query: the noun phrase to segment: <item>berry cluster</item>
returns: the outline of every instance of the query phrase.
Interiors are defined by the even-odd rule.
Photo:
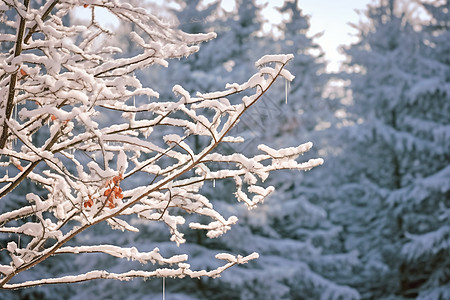
[[[123,176],[124,175],[120,174],[116,176],[114,176],[112,180],[108,180],[105,185],[106,188],[103,194],[106,198],[106,206],[111,209],[115,208],[116,204],[114,203],[116,199],[123,199],[123,192],[120,186],[119,186],[121,181],[123,180]],[[85,208],[90,207],[92,207],[93,203],[94,203],[92,199],[91,195],[88,195],[88,200],[84,202],[84,206]]]

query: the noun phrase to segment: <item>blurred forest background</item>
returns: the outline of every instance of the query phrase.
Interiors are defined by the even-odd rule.
[[[187,58],[170,62],[169,68],[153,67],[135,74],[145,83],[160,93],[163,99],[173,98],[172,87],[178,83],[191,93],[221,90],[226,83],[242,82],[254,72],[254,62],[265,54],[294,53],[295,59],[287,68],[297,77],[290,85],[280,82],[241,121],[234,133],[245,138],[247,143],[231,147],[225,151],[251,154],[261,142],[274,148],[312,141],[315,146],[308,156],[325,158],[325,164],[306,173],[281,172],[268,180],[278,189],[263,205],[251,211],[236,201],[232,186],[225,181],[205,187],[205,192],[223,216],[236,215],[240,221],[229,233],[217,239],[208,239],[203,232],[186,230],[187,243],[179,247],[169,241],[169,232],[161,223],[132,223],[141,230],[138,234],[118,234],[105,225],[95,228],[105,242],[113,240],[123,245],[149,250],[157,246],[167,256],[181,252],[189,254],[193,268],[209,269],[216,266],[215,254],[219,252],[247,255],[257,250],[261,258],[246,265],[230,268],[220,279],[165,279],[165,300],[222,299],[450,299],[450,32],[450,1],[374,0],[362,13],[360,22],[353,25],[358,33],[357,43],[341,48],[347,59],[338,72],[328,72],[324,53],[315,40],[319,37],[310,33],[310,17],[302,12],[302,0],[286,1],[278,8],[283,18],[281,24],[271,24],[261,13],[264,6],[249,0],[237,0],[233,11],[224,10],[219,1],[181,0],[154,3],[131,0],[135,5],[143,5],[157,15],[190,33],[215,31],[219,37],[201,46],[199,52]],[[163,282],[160,278],[147,281],[137,280],[128,282],[96,281],[70,285],[45,286],[0,294],[1,299],[162,299]],[[62,270],[68,274],[98,267],[113,272],[131,270],[136,262],[124,262],[90,254],[67,259],[63,256],[48,261],[27,272],[25,276],[36,274],[47,277]],[[140,29],[120,25],[115,29],[129,49],[123,56],[133,56],[138,51],[129,38],[129,33]],[[78,238],[84,243],[102,244],[102,240],[89,240],[92,233],[87,232]],[[192,149],[202,149],[202,141],[198,139]],[[9,203],[0,203],[2,212]]]

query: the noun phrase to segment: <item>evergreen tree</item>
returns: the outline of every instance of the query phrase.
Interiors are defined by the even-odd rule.
[[[394,207],[397,218],[402,218],[402,230],[406,239],[401,248],[403,259],[400,268],[402,293],[407,295],[411,294],[420,299],[450,299],[450,220],[450,84],[450,0],[442,2],[436,1],[432,4],[423,4],[432,21],[424,27],[424,38],[421,50],[421,62],[414,71],[415,79],[408,87],[405,102],[410,105],[408,115],[398,123],[398,127],[412,136],[406,157],[409,161],[401,171],[401,188],[388,198],[389,203]]]
[[[278,188],[277,193],[268,200],[267,208],[258,208],[249,212],[229,199],[218,197],[220,206],[238,216],[241,222],[234,229],[234,234],[225,236],[211,246],[248,253],[253,247],[257,247],[261,255],[259,260],[241,268],[239,273],[225,274],[222,279],[209,284],[219,284],[218,289],[212,291],[217,298],[217,291],[226,291],[224,298],[230,297],[229,289],[237,290],[232,299],[339,299],[357,299],[360,295],[354,290],[341,283],[343,278],[352,274],[352,268],[357,262],[356,252],[343,253],[342,248],[337,249],[340,228],[329,221],[319,191],[304,185],[303,180],[313,174],[290,176],[279,175],[269,182]],[[298,75],[289,87],[281,83],[259,103],[256,110],[241,125],[239,134],[247,134],[246,138],[253,135],[258,143],[264,143],[272,147],[285,143],[292,144],[305,138],[324,145],[329,133],[317,129],[323,122],[334,122],[334,107],[328,100],[321,97],[328,79],[324,71],[325,67],[319,47],[307,35],[309,27],[308,17],[303,14],[297,1],[286,1],[280,11],[290,16],[279,28],[283,36],[277,39],[271,36],[258,37],[257,33],[262,26],[253,26],[256,31],[248,36],[252,37],[246,44],[248,54],[252,48],[281,53],[294,53],[296,57],[292,65]],[[245,69],[248,58],[237,56],[231,58],[237,63],[230,73],[231,77],[239,76],[240,70]],[[217,194],[218,186],[215,195],[227,195],[223,191]],[[246,6],[247,12],[252,10],[249,6],[249,1]],[[313,55],[314,50],[320,54]],[[234,53],[245,53],[238,50]]]
[[[329,191],[329,199],[336,199],[331,207],[332,219],[340,222],[345,229],[342,237],[347,250],[357,249],[361,256],[362,264],[348,283],[357,288],[365,299],[392,299],[396,298],[449,299],[449,231],[448,220],[449,206],[450,144],[449,127],[450,105],[448,94],[449,81],[448,38],[448,1],[443,5],[424,5],[432,15],[431,25],[420,31],[415,30],[406,10],[401,11],[399,1],[390,0],[369,6],[366,14],[368,21],[359,26],[360,41],[345,51],[349,57],[348,68],[354,71],[346,78],[351,80],[350,88],[354,103],[349,111],[352,115],[354,125],[343,129],[340,136],[343,147],[338,152],[336,162],[327,168],[334,176],[330,176],[334,188]]]
[[[248,212],[242,204],[236,204],[229,198],[225,196],[229,186],[217,185],[211,190],[217,205],[222,210],[238,216],[240,221],[231,235],[224,236],[219,240],[210,240],[197,237],[198,248],[194,248],[199,262],[205,264],[201,259],[207,249],[232,249],[244,255],[256,247],[261,255],[259,260],[241,268],[232,274],[225,274],[221,279],[212,281],[206,279],[196,283],[200,290],[204,289],[202,297],[220,299],[257,299],[336,298],[355,299],[359,297],[357,292],[338,283],[343,275],[348,273],[357,260],[354,252],[348,253],[337,253],[336,245],[340,229],[328,221],[326,211],[322,208],[316,191],[303,186],[301,173],[294,177],[281,174],[269,183],[279,187],[278,193],[271,198],[267,204],[268,208],[258,208]],[[271,36],[257,37],[262,25],[245,19],[251,17],[253,21],[258,15],[255,5],[249,0],[242,10],[238,7],[238,16],[228,20],[218,20],[213,23],[218,34],[218,38],[203,48],[198,57],[210,53],[204,49],[212,46],[214,42],[223,46],[215,47],[225,50],[211,55],[216,61],[211,66],[215,66],[220,76],[228,78],[238,78],[252,65],[248,55],[261,49],[265,51],[283,53],[293,53],[297,56],[292,65],[299,75],[293,82],[289,89],[288,103],[285,103],[285,84],[278,85],[273,92],[263,99],[249,118],[243,120],[238,132],[247,138],[253,135],[258,143],[265,143],[272,147],[285,143],[292,144],[304,138],[326,138],[317,132],[315,126],[323,122],[331,122],[333,118],[333,109],[321,96],[327,80],[321,55],[315,56],[310,54],[310,50],[318,50],[318,46],[311,39],[306,37],[309,26],[308,20],[301,12],[298,2],[286,2],[280,11],[291,16],[280,28],[284,36],[278,40]],[[230,71],[225,72],[223,62],[235,62]],[[217,28],[234,28],[221,34]],[[208,58],[204,61],[200,59],[195,64],[208,64]],[[239,150],[248,152],[248,148]],[[245,43],[238,42],[245,39]]]

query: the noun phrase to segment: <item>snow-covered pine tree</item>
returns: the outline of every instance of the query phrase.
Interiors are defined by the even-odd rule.
[[[254,246],[262,254],[258,262],[248,264],[243,268],[234,268],[233,272],[218,279],[182,280],[165,280],[166,296],[175,299],[275,299],[303,297],[333,297],[358,298],[357,292],[338,283],[343,274],[356,262],[354,252],[348,255],[330,251],[338,237],[339,229],[329,222],[325,212],[319,205],[315,194],[300,188],[302,178],[299,173],[295,177],[279,174],[272,184],[284,188],[265,207],[257,208],[249,212],[242,203],[235,203],[235,198],[231,193],[232,185],[218,182],[204,186],[205,192],[218,210],[228,215],[236,215],[241,220],[233,230],[233,236],[229,235],[219,239],[207,239],[203,233],[198,231],[186,232],[185,238],[191,242],[178,249],[172,244],[167,242],[167,237],[158,225],[153,223],[140,227],[141,232],[121,240],[126,244],[139,245],[150,240],[162,250],[175,253],[182,251],[189,254],[193,265],[206,269],[214,267],[215,262],[206,258],[220,249],[242,254],[251,253]],[[294,52],[300,58],[292,62],[302,77],[292,83],[288,104],[285,103],[285,82],[273,87],[274,92],[261,100],[250,118],[243,119],[237,133],[256,137],[255,141],[262,142],[274,147],[282,143],[295,144],[307,131],[302,127],[292,126],[286,131],[286,123],[291,122],[299,126],[295,121],[300,117],[308,119],[310,129],[315,121],[307,115],[315,113],[314,108],[321,107],[321,84],[326,84],[325,76],[318,78],[316,73],[323,67],[320,59],[308,54],[308,48],[318,48],[306,36],[309,24],[299,10],[298,3],[287,3],[282,12],[291,13],[285,38],[276,40],[271,36],[260,36],[263,20],[258,18],[260,8],[251,1],[246,1],[242,10],[238,8],[234,14],[226,14],[216,3],[199,10],[199,1],[186,1],[181,10],[175,11],[181,27],[191,33],[213,30],[217,32],[218,37],[202,47],[201,51],[183,60],[172,62],[167,69],[150,70],[140,75],[144,81],[148,78],[160,87],[170,82],[182,82],[184,88],[189,91],[215,89],[219,81],[226,80],[231,81],[243,77],[252,64],[252,56],[261,55],[262,51],[279,53]],[[74,298],[81,299],[99,289],[102,297],[126,297],[127,291],[121,283],[102,283],[86,286]],[[161,291],[161,281],[126,283],[133,288],[135,299]],[[95,262],[99,266],[106,265],[114,269],[123,269],[126,263],[103,260]],[[306,111],[299,115],[298,110],[306,100],[311,102]],[[189,146],[195,150],[203,141],[199,140]],[[100,238],[106,241],[115,237],[106,233]],[[161,92],[162,97],[170,97],[170,93]],[[236,145],[224,149],[231,153]],[[243,153],[254,151],[248,146]],[[309,197],[314,198],[315,204],[309,201]],[[288,136],[283,137],[283,131],[288,132]],[[188,221],[196,216],[186,216]],[[193,75],[185,78],[186,72]]]
[[[343,147],[339,147],[336,163],[324,167],[330,172],[335,189],[330,192],[329,199],[336,199],[331,208],[332,219],[341,223],[344,228],[343,240],[348,250],[356,249],[360,252],[362,263],[352,279],[348,283],[359,290],[363,298],[370,299],[447,299],[449,289],[449,236],[448,232],[449,192],[449,127],[450,105],[448,97],[449,76],[447,31],[448,21],[448,4],[441,6],[426,6],[430,11],[434,10],[431,24],[444,26],[434,31],[425,26],[420,32],[416,30],[418,20],[409,20],[410,13],[405,2],[391,0],[368,6],[366,13],[367,21],[358,25],[360,40],[346,50],[349,60],[347,67],[352,71],[345,79],[351,79],[350,88],[354,103],[348,111],[352,116],[354,125],[343,129],[340,135]]]
[[[206,241],[216,247],[227,249],[235,249],[244,253],[249,251],[252,245],[258,245],[261,255],[259,261],[238,269],[240,273],[224,274],[223,279],[211,283],[220,285],[212,292],[225,291],[225,299],[230,296],[229,289],[240,291],[232,299],[294,299],[299,297],[312,298],[335,298],[356,299],[360,297],[356,291],[340,283],[343,278],[352,274],[351,267],[357,263],[356,252],[348,253],[338,252],[341,248],[337,249],[340,228],[328,221],[327,214],[322,205],[318,189],[313,189],[304,185],[302,175],[286,176],[280,173],[270,181],[278,188],[278,192],[269,199],[267,209],[262,207],[249,211],[225,198],[220,203],[224,211],[233,211],[242,221],[233,229],[237,234],[222,237],[218,242]],[[293,144],[303,136],[308,136],[308,140],[325,138],[326,132],[317,133],[321,122],[334,122],[333,109],[326,100],[322,98],[322,93],[328,78],[324,73],[325,66],[321,56],[319,47],[307,36],[309,25],[307,17],[301,12],[298,1],[286,1],[280,11],[289,16],[279,29],[283,35],[280,39],[272,36],[257,37],[262,26],[254,26],[258,31],[249,35],[254,38],[244,46],[255,45],[251,48],[284,53],[288,52],[297,54],[292,65],[301,76],[288,85],[288,100],[286,104],[286,84],[280,82],[259,102],[256,110],[251,113],[252,119],[246,119],[240,128],[243,134],[250,132],[259,143],[264,143],[273,147],[284,143]],[[229,58],[237,63],[230,73],[231,77],[244,68],[249,61],[245,57],[233,56]]]
[[[314,192],[301,187],[301,174],[295,177],[280,175],[271,183],[282,188],[270,201],[267,208],[259,208],[249,212],[240,204],[235,204],[227,191],[231,187],[217,183],[210,191],[217,202],[218,209],[237,215],[241,222],[234,227],[233,236],[229,235],[217,240],[209,240],[198,237],[196,247],[191,247],[200,264],[211,264],[201,258],[212,249],[233,249],[240,253],[248,253],[253,246],[257,246],[261,254],[259,261],[248,265],[229,275],[225,274],[221,279],[213,281],[206,279],[193,282],[191,287],[181,287],[173,282],[169,285],[175,290],[185,289],[192,296],[191,291],[197,289],[200,298],[231,299],[277,299],[302,297],[344,297],[348,299],[358,299],[358,293],[347,287],[338,284],[343,273],[349,274],[348,268],[355,264],[355,253],[337,253],[334,244],[338,238],[339,228],[328,222],[326,214]],[[258,141],[273,146],[285,143],[294,143],[306,134],[313,135],[314,123],[332,121],[333,110],[327,105],[321,94],[327,78],[318,74],[324,67],[320,56],[309,55],[309,51],[318,47],[306,36],[309,25],[305,16],[299,11],[298,2],[287,2],[281,11],[291,16],[285,26],[279,27],[285,36],[277,41],[273,36],[258,37],[262,24],[254,24],[258,7],[249,0],[244,9],[237,8],[238,15],[227,21],[221,19],[211,22],[218,34],[218,38],[207,45],[198,54],[199,60],[192,63],[207,69],[212,58],[216,59],[209,68],[216,67],[218,78],[239,78],[245,69],[250,67],[248,55],[253,51],[295,52],[297,57],[292,63],[301,75],[299,79],[293,81],[290,91],[288,103],[285,103],[285,83],[278,84],[269,95],[261,100],[249,119],[244,119],[238,134],[253,134]],[[240,44],[232,39],[246,40],[242,45],[246,50],[236,49]],[[208,52],[207,48],[213,49],[214,45],[223,50],[219,53]],[[235,65],[227,70],[222,64],[231,62]],[[211,54],[211,59],[202,60],[204,53]],[[247,32],[248,36],[244,38],[239,32]],[[203,78],[207,73],[199,74],[198,78]],[[307,116],[321,115],[316,119]],[[253,21],[244,19],[251,15]],[[310,197],[314,198],[315,203],[310,202]],[[246,26],[242,30],[236,26]],[[236,29],[228,32],[229,27]],[[253,151],[247,147],[244,151]],[[222,34],[221,28],[227,29]],[[191,14],[191,18],[198,19]],[[254,31],[249,30],[250,25]]]
[[[182,57],[198,51],[198,44],[215,37],[215,33],[201,34],[188,34],[169,26],[144,9],[119,1],[92,1],[88,3],[49,1],[36,9],[25,2],[0,1],[1,23],[16,30],[15,34],[0,34],[1,41],[13,41],[14,48],[0,54],[0,124],[0,147],[2,174],[0,185],[0,199],[14,198],[21,187],[27,184],[36,185],[38,193],[31,189],[25,196],[28,204],[0,213],[0,232],[7,236],[0,268],[0,288],[13,289],[49,284],[82,282],[97,279],[128,280],[137,277],[216,277],[229,267],[245,263],[257,257],[256,252],[245,256],[221,253],[214,256],[223,263],[207,270],[194,271],[188,263],[188,256],[180,252],[164,258],[157,247],[147,250],[124,246],[119,237],[100,244],[102,231],[96,229],[106,224],[113,228],[137,233],[140,222],[165,223],[171,241],[182,245],[185,241],[180,227],[185,221],[184,215],[190,213],[202,215],[204,222],[188,222],[191,229],[204,230],[209,238],[217,237],[229,230],[238,219],[233,216],[222,216],[202,193],[204,182],[229,179],[235,182],[239,198],[254,207],[273,191],[273,187],[264,188],[261,184],[272,171],[284,169],[306,170],[322,163],[321,158],[298,164],[297,157],[311,148],[310,143],[277,151],[264,145],[259,147],[262,154],[252,157],[234,153],[230,155],[220,152],[219,144],[243,142],[241,138],[230,136],[230,131],[246,111],[259,100],[279,76],[291,81],[294,77],[284,68],[293,55],[267,55],[255,62],[259,71],[244,83],[227,85],[223,90],[198,94],[194,97],[179,85],[173,87],[175,98],[157,100],[159,94],[151,88],[145,87],[133,72],[155,64],[166,65],[168,59]],[[68,274],[63,270],[51,278],[29,277],[27,271],[55,257],[78,257],[82,254],[98,253],[104,257],[135,260],[144,265],[137,269],[84,270],[76,274]],[[135,23],[140,30],[130,33],[133,41],[141,47],[141,52],[129,57],[118,54],[123,50],[115,41],[114,33],[101,27],[95,20],[95,7],[103,7],[123,21]],[[87,25],[65,24],[61,19],[79,5],[91,11],[91,19]],[[210,141],[201,149],[193,150],[189,145],[195,135]],[[134,97],[146,96],[150,99],[145,103],[134,103]],[[9,20],[9,9],[18,12],[15,20]],[[150,267],[149,262],[167,267]],[[161,140],[156,131],[165,133]],[[116,116],[112,123],[108,113]]]
[[[285,97],[278,97],[278,99],[289,102],[289,98],[293,100],[287,107],[289,107],[290,114],[282,114],[290,116],[283,122],[287,128],[283,128],[280,133],[286,131],[300,135],[303,134],[310,134],[324,122],[330,122],[332,117],[333,111],[328,105],[328,101],[323,98],[324,89],[330,77],[325,73],[325,63],[323,51],[314,40],[317,36],[310,37],[308,32],[310,27],[309,16],[305,16],[301,9],[301,3],[297,0],[290,1],[285,1],[284,5],[279,9],[280,13],[287,15],[288,19],[279,25],[279,29],[282,34],[281,38],[277,44],[280,48],[280,52],[296,53],[295,59],[292,63],[293,67],[300,72],[292,83],[286,83]]]
[[[402,158],[409,161],[401,172],[402,180],[401,188],[388,198],[390,205],[395,208],[396,217],[402,220],[402,230],[406,239],[401,248],[402,259],[400,270],[402,294],[414,296],[418,299],[450,299],[450,130],[450,1],[446,0],[422,4],[430,18],[429,23],[423,25],[423,34],[420,51],[420,60],[415,67],[411,81],[406,94],[405,104],[408,108],[408,114],[398,122],[398,128],[411,136],[406,142],[407,151],[402,151]]]
[[[358,292],[344,285],[342,279],[352,274],[352,268],[357,262],[356,252],[345,253],[339,245],[340,227],[329,221],[326,207],[321,194],[324,186],[316,186],[312,183],[322,182],[322,177],[327,175],[318,169],[294,177],[281,174],[269,180],[280,189],[269,200],[271,210],[254,210],[258,218],[248,218],[248,226],[255,236],[255,240],[259,239],[271,244],[261,256],[267,255],[268,262],[267,274],[272,274],[273,288],[281,294],[282,289],[288,291],[287,298],[294,299],[300,297],[314,299],[318,298],[329,299],[337,298],[354,299],[359,298]],[[294,143],[304,135],[315,144],[327,145],[325,140],[329,138],[329,131],[322,130],[335,120],[334,113],[335,109],[329,99],[323,98],[323,93],[328,80],[325,70],[325,65],[320,47],[314,42],[314,37],[308,37],[309,21],[301,9],[301,1],[286,1],[279,11],[288,17],[278,26],[282,36],[270,43],[277,51],[297,53],[292,65],[300,76],[288,85],[280,82],[260,104],[259,108],[272,108],[271,115],[265,115],[262,109],[261,114],[266,118],[265,122],[272,124],[268,130],[263,126],[256,127],[261,129],[257,134],[259,140],[271,146],[287,143]],[[296,262],[285,266],[275,259],[281,257]],[[287,254],[284,249],[292,249]],[[258,294],[255,298],[264,297]]]

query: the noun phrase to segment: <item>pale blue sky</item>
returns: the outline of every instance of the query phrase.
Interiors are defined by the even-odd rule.
[[[356,41],[356,30],[347,23],[353,23],[357,24],[360,18],[355,10],[361,10],[366,8],[367,4],[372,3],[372,0],[299,0],[299,5],[305,15],[310,15],[310,21],[311,27],[310,35],[321,32],[325,33],[315,41],[325,50],[326,59],[330,61],[329,70],[337,70],[339,64],[345,57],[338,52],[338,47],[343,44],[347,45]],[[278,7],[282,5],[283,0],[255,0],[259,3],[267,3],[269,8],[265,9],[270,16],[269,18],[276,23],[279,17],[275,11],[269,7]],[[235,2],[234,0],[222,0],[224,4]]]
[[[329,70],[336,70],[339,63],[344,57],[338,53],[337,47],[342,44],[349,44],[356,41],[356,30],[347,24],[352,23],[357,24],[360,17],[355,11],[355,9],[362,10],[373,0],[300,0],[299,3],[305,14],[311,15],[311,33],[315,33],[324,31],[324,35],[317,41],[325,51],[326,57],[331,63]]]
[[[372,0],[299,0],[299,4],[304,13],[311,16],[310,20],[311,24],[311,35],[320,32],[325,32],[316,42],[322,47],[325,52],[326,58],[330,63],[328,69],[331,71],[337,70],[339,64],[345,57],[338,52],[338,47],[343,44],[347,45],[357,40],[355,36],[356,32],[348,23],[358,23],[360,17],[355,10],[361,10],[366,8],[367,4],[372,3]],[[279,18],[271,7],[281,6],[284,0],[256,0],[258,4],[266,3],[269,5],[266,11],[270,16],[271,21],[277,22]],[[222,0],[222,5],[230,10],[234,7],[235,0]],[[204,0],[210,2],[214,0]]]

